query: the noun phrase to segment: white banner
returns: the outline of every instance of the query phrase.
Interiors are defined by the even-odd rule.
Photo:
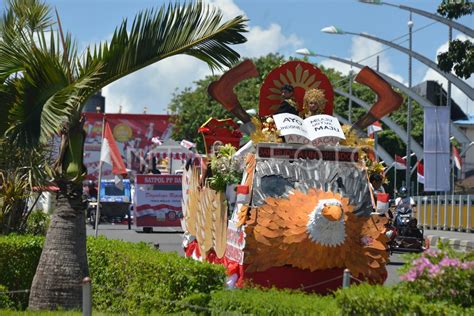
[[[134,212],[137,226],[180,226],[180,218],[182,218],[182,209],[181,200],[182,198],[181,175],[136,175],[135,203]]]
[[[424,191],[450,191],[450,149],[449,132],[450,114],[446,106],[424,106],[424,174],[425,178]]]

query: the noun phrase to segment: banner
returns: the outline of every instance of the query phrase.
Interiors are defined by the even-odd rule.
[[[335,117],[328,115],[316,115],[303,119],[295,115],[287,113],[283,113],[274,115],[275,124],[282,136],[293,135],[303,136],[311,141],[318,138],[329,137],[334,137],[342,139],[346,139],[339,122]]]
[[[137,227],[177,226],[181,226],[180,220],[182,217],[182,207],[181,203],[182,195],[182,175],[137,175],[135,179],[134,212],[135,223]]]
[[[112,133],[127,169],[131,170],[133,174],[143,173],[146,163],[145,159],[148,152],[153,148],[157,146],[153,141],[156,136],[162,141],[170,139],[173,126],[170,121],[171,116],[167,115],[121,114],[106,114],[107,122],[109,123]],[[86,132],[86,138],[84,148],[84,163],[88,171],[87,180],[95,180],[98,178],[100,154],[102,137],[102,129],[103,113],[84,113],[86,118],[84,128]],[[112,171],[110,167],[104,165],[102,177],[107,178],[113,178]],[[184,160],[187,158],[179,156],[180,160]]]
[[[424,191],[450,191],[450,149],[449,134],[450,114],[447,107],[443,106],[424,106],[424,181]]]

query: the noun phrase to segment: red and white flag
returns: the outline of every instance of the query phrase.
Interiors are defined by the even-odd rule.
[[[122,183],[123,176],[127,174],[127,171],[120,152],[114,138],[108,122],[105,123],[104,137],[102,141],[100,161],[108,163],[112,166],[112,172],[115,176],[115,185],[119,188],[123,189],[123,181]]]
[[[390,197],[388,193],[378,193],[377,196],[377,203],[376,208],[377,212],[382,214],[386,213],[389,207],[389,197]]]
[[[424,174],[424,168],[423,164],[419,161],[417,165],[417,180],[418,182],[423,184],[425,183]]]
[[[454,145],[452,145],[452,149],[454,165],[455,165],[457,169],[461,170],[462,167],[462,163],[460,155],[457,149]]]
[[[383,130],[380,121],[377,121],[375,122],[367,128],[367,132],[369,137],[373,138],[375,133],[379,132]]]
[[[401,157],[397,155],[395,155],[395,160],[394,165],[397,170],[406,170],[407,166],[406,165],[406,159]]]

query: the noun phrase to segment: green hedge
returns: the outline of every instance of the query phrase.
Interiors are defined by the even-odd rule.
[[[145,243],[136,244],[102,238],[90,238],[87,245],[90,274],[93,284],[93,302],[94,308],[101,311],[118,312],[149,313],[153,311],[166,313],[177,310],[179,306],[178,302],[184,298],[195,293],[209,293],[214,290],[222,289],[225,279],[225,274],[222,266],[203,263],[181,257],[174,253],[163,253],[155,250]]]
[[[44,240],[45,239],[41,237],[10,235],[6,237],[0,237],[0,284],[9,290],[19,290],[30,289],[31,285],[41,253]],[[10,296],[20,310],[26,308],[28,303],[28,293],[19,293]]]
[[[252,289],[232,290],[222,290],[225,275],[222,267],[183,258],[173,253],[162,253],[143,243],[136,244],[102,238],[88,238],[88,258],[93,287],[93,306],[95,311],[106,312],[140,314],[163,313],[218,315],[228,313],[262,315],[306,315],[310,314],[333,315],[395,315],[406,314],[429,315],[474,315],[474,309],[464,309],[449,302],[426,298],[423,293],[415,294],[397,287],[393,288],[378,286],[360,285],[337,291],[334,295],[325,297],[288,291]],[[0,291],[26,289],[30,287],[40,255],[44,238],[27,236],[0,237]],[[25,308],[28,300],[27,294],[20,294],[10,297],[0,294],[0,308]]]
[[[235,312],[239,315],[243,314],[248,315],[323,315],[337,315],[339,310],[335,303],[335,300],[330,296],[323,297],[316,295],[272,289],[271,290],[249,289],[243,289],[241,290],[228,290],[212,293],[208,308],[212,311],[212,315],[222,315],[230,311]]]
[[[405,291],[401,291],[395,288],[363,284],[358,286],[353,286],[347,289],[338,290],[335,294],[337,306],[340,307],[342,315],[402,315],[406,314],[427,315],[473,315],[474,310],[470,309],[464,309],[455,305],[450,305],[444,302],[428,301],[422,296]]]
[[[97,310],[107,312],[117,312],[148,313],[152,311],[161,312],[170,312],[177,309],[177,303],[185,297],[195,293],[209,293],[213,290],[222,289],[225,278],[224,267],[199,262],[181,257],[174,253],[164,253],[157,251],[145,243],[132,243],[102,238],[88,238],[87,249],[89,268],[93,286],[93,307]],[[32,236],[11,236],[0,236],[0,284],[9,290],[21,290],[30,288],[36,269],[44,242],[44,238]],[[28,294],[21,293],[10,296],[18,309],[26,309],[28,302]]]

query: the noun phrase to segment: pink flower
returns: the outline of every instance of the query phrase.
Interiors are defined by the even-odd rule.
[[[461,263],[458,259],[454,258],[444,257],[439,263],[440,266],[446,266],[461,267]]]
[[[441,253],[438,249],[432,248],[428,248],[430,249],[425,250],[422,255],[422,256],[437,257],[439,257],[437,256]]]
[[[461,268],[465,270],[472,269],[470,268],[474,267],[474,261],[467,261],[469,262],[465,262],[461,264]]]

